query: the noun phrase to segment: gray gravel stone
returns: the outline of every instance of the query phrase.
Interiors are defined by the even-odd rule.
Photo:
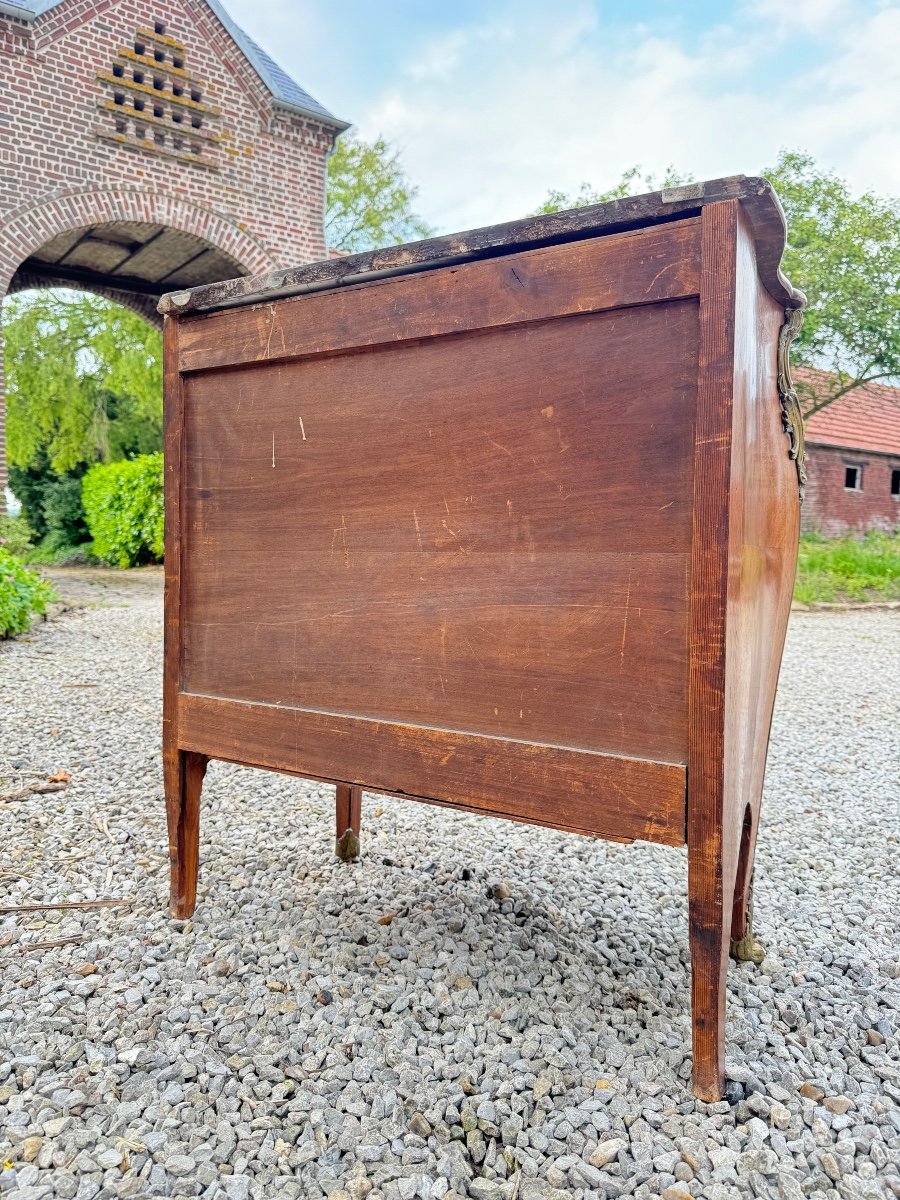
[[[884,816],[886,797],[897,799],[900,615],[888,612],[798,614],[792,618],[774,725],[757,861],[757,927],[770,952],[761,967],[731,966],[728,1067],[735,1103],[697,1104],[691,1095],[685,854],[659,846],[622,847],[371,796],[364,800],[362,858],[348,869],[332,857],[333,792],[329,788],[213,763],[204,790],[200,900],[193,920],[173,923],[166,914],[166,838],[159,758],[160,573],[87,574],[77,585],[93,603],[0,647],[0,778],[3,790],[63,768],[73,776],[65,792],[18,801],[7,815],[0,880],[5,905],[120,897],[129,905],[0,917],[0,932],[17,950],[0,958],[0,1184],[1,1194],[108,1200],[159,1195],[228,1200],[337,1196],[347,1200],[455,1200],[459,1197],[535,1200],[773,1197],[777,1200],[859,1200],[899,1192],[900,1094],[897,830]],[[29,955],[23,942],[80,939]]]

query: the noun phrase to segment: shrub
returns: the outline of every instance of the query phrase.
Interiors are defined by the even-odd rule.
[[[27,568],[5,548],[0,547],[0,638],[6,638],[25,631],[29,628],[32,616],[44,614],[48,602],[57,597],[52,587],[35,572]]]
[[[93,553],[99,558],[121,568],[161,559],[163,551],[163,455],[158,453],[138,457],[132,460],[93,466],[84,477],[82,494],[88,529],[93,539]]]
[[[11,516],[0,514],[0,547],[17,556],[22,556],[32,549],[33,541],[33,531],[24,516]]]
[[[52,471],[44,455],[38,465],[26,468],[11,465],[9,469],[10,487],[22,506],[22,514],[39,540],[49,539],[48,548],[50,552],[79,545],[88,539],[81,493],[81,483],[85,468],[81,465],[62,475],[58,475]]]
[[[66,475],[49,482],[44,492],[43,509],[46,526],[46,535],[56,547],[66,546],[74,547],[89,539],[82,499],[82,473]]]

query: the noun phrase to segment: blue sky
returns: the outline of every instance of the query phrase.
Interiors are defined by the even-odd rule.
[[[453,5],[414,0],[225,0],[232,15],[318,99],[369,137],[381,132],[400,147],[408,175],[419,186],[418,209],[440,232],[513,218],[533,209],[551,188],[575,190],[582,181],[608,187],[633,163],[658,174],[669,164],[698,178],[756,171],[774,161],[781,146],[805,148],[860,189],[900,192],[900,4],[880,0],[701,0],[695,3],[655,0],[614,3],[601,0],[457,0]]]

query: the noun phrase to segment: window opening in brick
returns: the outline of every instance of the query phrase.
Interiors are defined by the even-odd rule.
[[[134,53],[142,57],[145,53],[146,46],[141,42],[134,42]]]
[[[198,89],[192,89],[190,93],[190,99],[196,103],[200,103],[202,98],[202,92]]]
[[[165,134],[161,131],[156,131],[154,134],[154,139],[157,145],[164,145],[165,141]]]
[[[133,103],[133,107],[136,111],[140,112],[144,111],[145,107],[145,101],[139,97],[134,97],[132,103]]]
[[[118,133],[125,133],[127,128],[127,124],[124,118],[120,117],[116,117],[115,122],[115,128]]]
[[[162,105],[154,105],[153,113],[155,117],[160,118],[164,117],[164,111]]]
[[[178,135],[174,135],[172,140],[173,146],[177,150],[183,149],[184,144],[184,139]]]
[[[162,91],[164,87],[164,81],[162,77],[154,76],[153,82],[153,86],[155,90]]]
[[[845,490],[857,492],[862,492],[862,466],[849,465],[845,467]]]
[[[124,68],[122,64],[117,63],[113,65],[112,71],[113,75],[117,78],[124,78]]]
[[[183,94],[183,85],[173,82],[172,89],[173,95],[181,97]]]
[[[166,30],[166,24],[160,21],[154,21],[154,30],[156,34],[160,36],[164,35]]]
[[[119,106],[124,105],[125,101],[124,93],[115,92],[114,95],[114,103]]]
[[[184,68],[184,60],[177,56],[173,56],[173,67],[180,70]]]
[[[135,83],[143,84],[145,76],[143,71],[135,69],[132,73],[132,77]]]
[[[191,124],[194,129],[200,129],[202,126],[202,118],[198,116],[193,116],[191,120]]]
[[[165,63],[165,54],[163,50],[159,49],[154,49],[154,60],[158,63]]]
[[[895,498],[900,498],[900,468],[894,468],[891,470],[890,491],[891,496]]]

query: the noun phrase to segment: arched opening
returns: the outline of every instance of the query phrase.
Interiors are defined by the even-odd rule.
[[[80,281],[73,287],[30,286],[30,276],[19,276],[16,291],[4,304],[4,355],[6,371],[6,435],[9,519],[3,519],[0,535],[22,554],[45,564],[67,565],[91,561],[93,535],[82,494],[86,474],[97,463],[155,464],[161,478],[162,431],[162,340],[159,320],[147,298],[106,289],[104,296]]]
[[[247,270],[237,258],[193,233],[156,223],[121,220],[104,222],[65,230],[52,237],[21,262],[13,275],[8,289],[9,293],[33,286],[68,286],[140,300],[150,316],[163,292],[247,274]]]
[[[13,215],[0,233],[0,298],[31,289],[64,288],[91,293],[113,300],[158,327],[162,324],[155,307],[163,293],[262,271],[277,265],[254,237],[232,221],[188,201],[128,189],[112,193],[94,192],[64,195]],[[5,414],[0,403],[0,514],[4,511],[8,494]],[[4,390],[2,316],[0,311],[0,398]],[[47,353],[37,338],[35,354]]]

